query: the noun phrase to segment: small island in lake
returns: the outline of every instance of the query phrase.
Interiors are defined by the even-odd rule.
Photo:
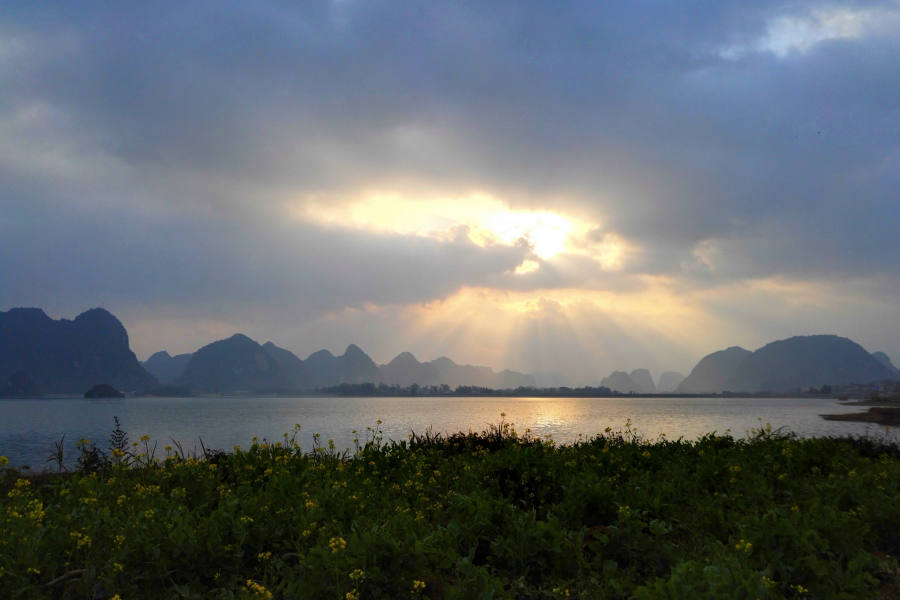
[[[102,383],[94,386],[84,394],[85,398],[95,399],[104,398],[124,398],[125,395],[108,384]]]

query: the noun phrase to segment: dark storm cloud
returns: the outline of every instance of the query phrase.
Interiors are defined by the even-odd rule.
[[[102,284],[150,301],[251,303],[262,294],[325,306],[418,301],[451,293],[464,284],[514,288],[619,285],[581,258],[563,258],[534,275],[517,279],[507,272],[524,258],[522,250],[338,231],[283,223],[277,212],[279,193],[337,193],[405,181],[461,193],[483,189],[521,207],[572,209],[589,214],[642,249],[627,272],[675,275],[704,286],[714,281],[778,275],[797,278],[900,277],[900,244],[895,243],[900,214],[900,45],[896,29],[825,41],[780,55],[759,47],[772,23],[786,16],[805,20],[824,10],[896,11],[895,2],[850,2],[825,6],[819,2],[424,3],[347,1],[295,3],[7,3],[0,11],[0,114],[9,143],[1,165],[0,198],[4,286],[0,303],[40,302],[42,293],[89,297]],[[23,173],[9,146],[100,161],[89,168],[67,159]],[[703,242],[713,258],[706,262],[693,251]]]

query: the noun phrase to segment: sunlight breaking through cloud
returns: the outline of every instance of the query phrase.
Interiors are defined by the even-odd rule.
[[[511,209],[506,203],[485,194],[472,194],[468,196],[452,198],[414,199],[394,194],[374,194],[357,201],[345,202],[315,198],[291,205],[290,211],[295,218],[318,225],[365,230],[388,235],[415,235],[449,242],[463,236],[482,247],[498,244],[510,246],[522,245],[528,248],[533,258],[527,259],[513,271],[517,274],[525,274],[540,270],[541,264],[536,258],[546,260],[567,253],[588,255],[604,270],[621,269],[625,255],[626,243],[621,237],[611,232],[599,234],[600,225],[549,210],[535,211]]]

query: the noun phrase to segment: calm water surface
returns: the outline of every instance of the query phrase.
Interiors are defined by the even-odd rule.
[[[76,440],[88,437],[104,449],[116,415],[133,441],[146,433],[161,446],[177,441],[187,449],[198,447],[200,438],[207,447],[231,450],[235,444],[247,448],[254,436],[276,440],[298,423],[302,425],[300,440],[306,449],[311,447],[312,433],[320,433],[325,441],[332,437],[339,448],[352,447],[353,429],[364,431],[381,419],[385,439],[405,440],[410,432],[424,433],[430,426],[435,432],[480,431],[490,423],[498,423],[502,412],[520,433],[527,428],[540,435],[552,435],[557,442],[572,442],[580,434],[591,436],[609,427],[620,430],[629,418],[645,438],[665,433],[669,439],[693,439],[710,432],[730,430],[736,436],[743,437],[748,429],[760,426],[758,418],[806,437],[860,433],[877,428],[861,423],[824,421],[819,415],[866,410],[839,406],[838,401],[813,399],[629,398],[188,398],[182,399],[130,398],[119,404],[97,404],[81,399],[0,400],[0,454],[8,457],[12,464],[42,469],[55,441],[65,435],[67,450],[72,457]]]

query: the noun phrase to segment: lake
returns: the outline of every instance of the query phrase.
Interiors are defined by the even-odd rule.
[[[424,433],[430,426],[435,432],[478,431],[498,422],[502,412],[520,433],[529,428],[538,435],[552,435],[556,442],[567,443],[576,440],[579,433],[590,437],[607,428],[622,429],[629,418],[642,436],[653,438],[664,432],[669,439],[694,439],[706,433],[731,431],[736,437],[743,437],[749,429],[767,422],[806,437],[883,432],[883,428],[862,423],[825,421],[820,414],[862,411],[867,409],[843,407],[835,400],[779,398],[498,398],[445,397],[393,398],[127,398],[123,403],[95,404],[85,399],[42,399],[0,400],[0,454],[9,458],[12,465],[27,465],[42,470],[55,442],[66,436],[67,453],[74,459],[74,442],[87,437],[104,449],[116,415],[132,441],[147,434],[162,447],[176,440],[186,449],[199,447],[200,438],[207,447],[231,450],[235,444],[247,448],[254,436],[276,440],[298,423],[302,426],[300,438],[305,449],[311,448],[313,433],[320,433],[325,443],[332,437],[339,449],[352,447],[353,429],[363,432],[380,420],[385,439],[406,440],[410,432]]]

